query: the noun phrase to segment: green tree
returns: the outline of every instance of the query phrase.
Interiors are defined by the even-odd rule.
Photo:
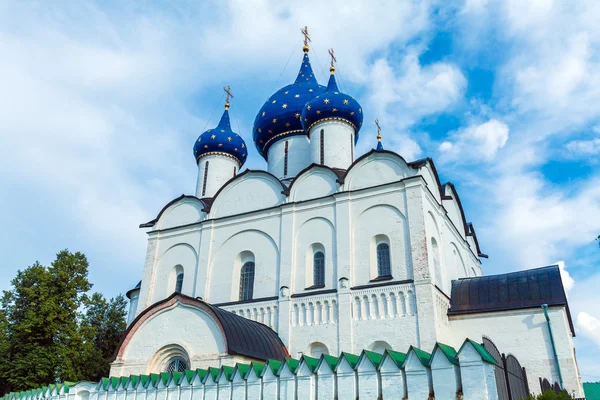
[[[525,400],[574,400],[565,389],[557,393],[552,390],[544,390],[541,394],[535,395],[529,395]]]
[[[4,292],[0,304],[0,393],[28,389],[62,381],[92,380],[108,373],[110,355],[114,350],[125,327],[125,301],[122,295],[107,302],[100,294],[87,295],[92,286],[88,279],[88,261],[83,253],[64,250],[57,254],[56,260],[47,268],[37,262],[23,271],[18,271],[17,276],[11,281],[12,289]]]

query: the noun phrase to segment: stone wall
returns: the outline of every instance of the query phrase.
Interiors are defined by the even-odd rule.
[[[214,368],[191,370],[183,372],[104,378],[95,385],[85,382],[72,385],[54,385],[41,389],[9,394],[0,400],[155,400],[296,399],[413,399],[424,400],[434,398],[440,400],[464,399],[469,400],[494,400],[498,398],[494,376],[494,365],[489,360],[491,356],[477,343],[467,339],[458,352],[449,346],[436,345],[431,354],[411,346],[406,354],[386,349],[383,355],[365,350],[359,355],[344,353],[337,357],[323,355],[319,358],[304,356],[299,360],[289,359],[283,361],[253,362],[249,364],[238,363],[233,367]]]

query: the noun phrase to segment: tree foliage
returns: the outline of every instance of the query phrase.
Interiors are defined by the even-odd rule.
[[[562,390],[557,393],[552,390],[544,390],[543,392],[537,395],[529,395],[525,400],[573,400],[566,390]]]
[[[46,267],[37,262],[24,270],[18,272],[15,278],[11,281],[12,289],[4,292],[0,302],[0,393],[4,393],[38,387],[61,381],[93,380],[108,374],[110,359],[125,328],[126,302],[122,295],[107,301],[100,293],[89,295],[92,285],[88,279],[88,261],[83,253],[64,250],[57,254],[56,260]]]

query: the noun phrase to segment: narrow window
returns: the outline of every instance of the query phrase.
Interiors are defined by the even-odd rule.
[[[320,134],[320,164],[324,164],[324,129],[321,129]]]
[[[237,167],[234,166],[233,171],[233,175],[235,178],[237,171]]]
[[[181,272],[177,274],[176,281],[175,291],[180,293],[182,290],[184,277],[184,273],[182,272]]]
[[[314,286],[324,286],[325,282],[325,258],[323,252],[319,251],[314,254],[313,259],[313,282]]]
[[[288,141],[285,142],[284,159],[284,177],[287,176],[288,170]]]
[[[390,257],[390,251],[388,243],[381,243],[377,245],[377,258],[378,276],[391,276]]]
[[[253,297],[253,291],[255,271],[255,263],[249,261],[244,264],[241,270],[240,280],[239,301],[247,300],[251,300]]]
[[[353,135],[351,132],[350,137],[351,144],[350,142],[351,154],[351,162],[355,161],[354,160],[354,156],[353,154],[354,148],[354,142]]]
[[[209,161],[206,161],[205,164],[204,175],[203,179],[203,183],[202,196],[204,197],[206,192],[207,178],[209,165]]]

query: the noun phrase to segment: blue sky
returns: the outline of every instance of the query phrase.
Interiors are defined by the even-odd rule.
[[[165,203],[182,193],[193,194],[197,174],[191,147],[203,129],[217,124],[222,107],[222,86],[230,84],[235,95],[231,109],[232,125],[249,143],[254,115],[273,90],[293,81],[302,57],[300,27],[308,25],[312,38],[311,62],[321,84],[326,84],[328,61],[326,49],[334,47],[338,59],[337,74],[342,90],[360,100],[366,115],[356,155],[375,147],[374,118],[381,120],[385,146],[410,160],[432,156],[443,180],[452,181],[459,191],[468,219],[474,223],[482,250],[491,257],[482,264],[487,274],[523,269],[561,262],[577,334],[577,353],[584,380],[600,380],[600,313],[597,289],[600,285],[600,249],[593,240],[600,232],[600,28],[600,10],[594,1],[533,1],[397,2],[307,1],[290,3],[263,1],[167,2],[0,2],[0,152],[2,253],[0,289],[6,289],[17,270],[38,261],[48,264],[60,249],[80,250],[89,256],[95,289],[111,297],[137,284],[144,264],[146,235],[137,225],[153,218]],[[265,168],[265,163],[251,147],[247,168]]]

